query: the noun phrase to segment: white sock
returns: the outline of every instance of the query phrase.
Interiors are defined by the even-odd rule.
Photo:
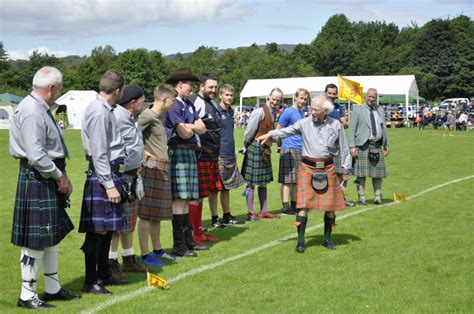
[[[134,251],[133,246],[132,248],[126,249],[122,249],[122,256],[127,256],[134,255]]]
[[[39,250],[33,250],[22,246],[21,250],[20,261],[20,265],[22,276],[22,287],[21,291],[20,298],[25,301],[37,296],[37,276],[38,270],[43,258],[44,252]]]
[[[58,275],[58,245],[53,246],[45,248],[44,251],[43,263],[45,276],[45,292],[50,294],[54,294],[58,292],[61,288],[61,286]]]
[[[109,259],[117,259],[118,257],[118,253],[116,250],[115,252],[109,251]]]

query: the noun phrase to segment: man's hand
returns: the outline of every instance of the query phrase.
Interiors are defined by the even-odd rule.
[[[357,157],[357,149],[355,148],[351,148],[350,151],[350,153],[353,158]]]
[[[387,146],[385,147],[384,148],[384,155],[386,158],[389,154],[389,147]]]
[[[70,196],[72,194],[73,190],[73,186],[70,180],[69,179],[67,180],[69,185],[69,189],[67,193],[67,196]]]
[[[262,135],[257,138],[256,137],[256,142],[259,144],[261,144],[267,140],[267,139],[271,137],[271,135],[269,131],[267,134]]]
[[[121,199],[120,193],[118,191],[115,187],[113,187],[106,190],[106,191],[108,198],[109,202],[112,203],[120,203]]]
[[[67,194],[72,187],[72,186],[70,187],[68,179],[67,178],[64,174],[56,180],[58,187],[58,191],[62,194]]]
[[[343,177],[343,181],[349,181],[351,176],[350,174],[343,174],[342,179]]]

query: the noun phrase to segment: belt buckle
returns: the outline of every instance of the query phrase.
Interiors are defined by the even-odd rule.
[[[316,168],[319,169],[321,169],[325,167],[325,162],[319,161],[318,161],[314,164],[316,164]]]

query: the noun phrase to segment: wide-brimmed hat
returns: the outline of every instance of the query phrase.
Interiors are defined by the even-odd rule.
[[[192,72],[191,68],[187,67],[182,67],[184,68],[179,68],[175,70],[175,71],[166,81],[166,83],[170,84],[175,83],[179,81],[199,81],[199,80],[196,76],[192,74]]]

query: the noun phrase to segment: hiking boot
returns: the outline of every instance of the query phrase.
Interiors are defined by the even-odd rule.
[[[146,269],[140,265],[137,261],[137,257],[134,255],[130,255],[128,256],[122,256],[122,262],[123,260],[122,268],[122,272],[142,273],[146,273]]]
[[[126,275],[120,270],[120,263],[119,265],[118,259],[109,259],[109,272],[116,278],[120,280],[122,280],[126,279]]]

